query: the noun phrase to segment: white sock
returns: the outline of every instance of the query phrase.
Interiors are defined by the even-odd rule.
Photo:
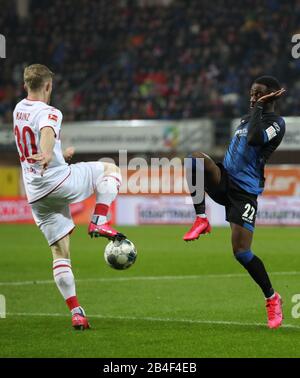
[[[104,204],[108,206],[110,206],[118,194],[119,188],[122,182],[122,178],[120,173],[115,172],[108,175],[103,176],[96,181],[96,203]]]
[[[64,298],[66,300],[71,297],[75,297],[76,295],[75,282],[71,267],[71,260],[69,259],[55,259],[53,262],[53,272],[54,280],[60,292]]]
[[[202,214],[196,214],[197,217],[203,218],[207,218],[207,215],[204,213],[200,213]]]
[[[92,221],[93,223],[98,225],[102,225],[106,223],[107,223],[107,217],[103,215],[98,215],[94,214],[92,217]]]

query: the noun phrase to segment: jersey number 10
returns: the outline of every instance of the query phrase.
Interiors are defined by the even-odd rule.
[[[22,132],[22,136],[18,127],[18,126],[15,126],[14,134],[15,134],[17,142],[18,150],[21,162],[23,162],[27,159],[28,163],[32,164],[36,161],[32,159],[28,159],[29,156],[37,153],[37,148],[35,138],[35,136],[31,128],[28,126],[23,127]],[[28,143],[27,139],[28,139],[29,136],[31,149],[31,155],[29,152]]]

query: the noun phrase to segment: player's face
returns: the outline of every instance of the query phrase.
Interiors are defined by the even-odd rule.
[[[251,88],[250,93],[250,108],[253,108],[255,104],[258,100],[261,97],[269,93],[269,92],[268,88],[264,85],[262,84],[254,83]]]

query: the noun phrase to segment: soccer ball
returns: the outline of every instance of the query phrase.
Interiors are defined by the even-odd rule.
[[[109,242],[105,249],[104,256],[106,263],[111,267],[118,270],[123,270],[128,268],[133,265],[136,260],[137,256],[137,251],[134,245],[131,241],[127,239],[117,240]]]

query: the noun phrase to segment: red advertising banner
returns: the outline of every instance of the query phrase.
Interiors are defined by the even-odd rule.
[[[283,166],[277,165],[275,166],[268,166],[265,170],[265,185],[264,196],[300,196],[300,166]]]
[[[165,169],[160,168],[152,171],[150,168],[141,168],[136,171],[130,170],[122,170],[123,182],[120,191],[121,194],[138,195],[189,195],[184,175],[185,174],[184,170],[180,165],[175,168]],[[265,167],[265,189],[263,195],[266,196],[300,196],[300,165],[278,165],[270,166],[272,165]]]
[[[0,223],[35,223],[32,217],[31,208],[26,199],[21,197],[0,197]],[[72,216],[75,224],[88,224],[94,209],[95,203],[95,196],[92,196],[84,201],[70,205],[71,211]],[[111,207],[109,216],[112,223],[115,223],[115,203],[113,203]]]
[[[193,216],[193,211],[187,208],[184,199],[187,195],[184,186],[183,170],[172,169],[169,175],[163,174],[161,169],[152,172],[145,168],[138,172],[128,171],[127,175],[123,175],[123,190],[111,208],[110,215],[113,223],[126,224],[159,224],[163,223],[170,224],[174,223],[178,224],[189,223]],[[265,171],[265,190],[263,196],[259,197],[259,207],[257,219],[257,224],[271,224],[300,225],[300,219],[299,211],[300,207],[300,166],[276,165],[267,167]],[[0,197],[0,223],[33,223],[30,206],[24,197]],[[71,205],[71,211],[75,224],[88,224],[95,205],[95,195],[82,202]],[[220,225],[224,224],[224,208],[220,209],[208,201],[207,210],[212,219],[214,224]],[[138,189],[130,193],[131,188]]]
[[[5,197],[0,199],[0,223],[34,223],[32,216],[31,210],[30,206],[25,198],[17,197]]]

